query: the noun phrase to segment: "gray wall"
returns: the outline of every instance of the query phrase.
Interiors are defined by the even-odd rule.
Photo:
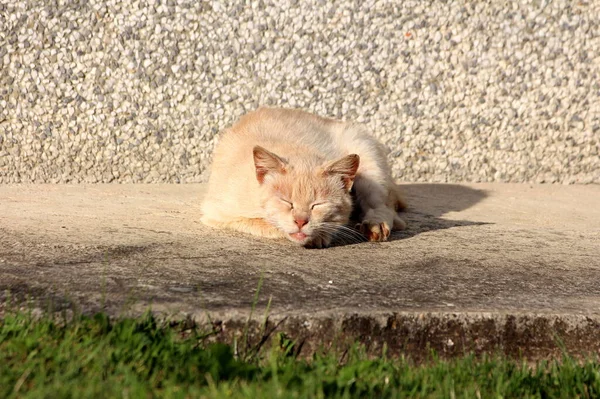
[[[128,0],[90,1],[0,0],[0,182],[193,182],[205,180],[217,132],[260,104],[300,107],[322,115],[362,121],[388,146],[395,176],[406,181],[600,182],[600,1],[350,1],[176,1],[136,2]]]

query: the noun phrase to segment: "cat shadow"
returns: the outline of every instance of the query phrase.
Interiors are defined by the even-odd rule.
[[[465,210],[473,206],[487,197],[487,192],[458,184],[402,184],[401,191],[408,205],[407,209],[399,214],[407,223],[407,229],[400,231],[393,231],[389,238],[390,241],[405,239],[427,232],[458,227],[486,225],[490,223],[464,220],[452,220],[441,217],[450,212],[457,212]],[[342,246],[352,244],[337,239],[333,246]]]

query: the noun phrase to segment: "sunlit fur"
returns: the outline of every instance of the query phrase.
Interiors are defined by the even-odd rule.
[[[365,237],[370,240],[386,240],[393,228],[404,228],[404,223],[398,216],[395,210],[405,207],[391,178],[384,148],[359,125],[327,119],[296,110],[262,108],[241,118],[239,122],[224,132],[215,151],[208,192],[202,208],[203,212],[202,222],[211,226],[236,230],[260,236],[273,238],[284,237],[301,245],[320,248],[329,246],[334,235],[346,242],[359,242]],[[349,191],[353,185],[361,233],[346,226],[353,208],[353,199]],[[300,229],[294,219],[308,220]]]

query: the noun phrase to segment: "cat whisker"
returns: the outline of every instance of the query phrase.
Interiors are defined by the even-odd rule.
[[[357,244],[365,241],[364,240],[364,239],[357,237],[348,235],[341,233],[337,233],[334,237],[337,241],[343,244],[349,245],[350,244]]]
[[[362,234],[358,231],[346,225],[336,224],[324,222],[315,227],[322,228],[326,228],[331,230],[329,231],[337,231],[341,230],[346,231],[352,234],[360,235]]]
[[[323,222],[315,226],[315,230],[317,230],[329,233],[344,244],[351,244],[363,242],[365,241],[365,237],[359,232],[347,226],[333,223]]]

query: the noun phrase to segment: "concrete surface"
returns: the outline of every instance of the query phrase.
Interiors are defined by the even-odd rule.
[[[199,223],[199,207],[205,185],[0,185],[0,304],[20,302],[30,297],[36,307],[69,308],[90,312],[104,309],[113,315],[138,314],[149,308],[174,319],[192,318],[205,324],[210,317],[217,339],[230,340],[243,330],[262,273],[264,277],[255,316],[250,329],[253,339],[260,340],[260,328],[267,299],[272,298],[268,325],[302,341],[306,352],[349,339],[360,339],[376,352],[386,343],[393,353],[408,352],[420,357],[430,347],[449,355],[467,350],[495,351],[539,357],[558,353],[557,338],[573,353],[600,352],[600,185],[575,186],[512,184],[406,184],[402,186],[411,207],[405,215],[409,230],[394,234],[390,242],[341,245],[320,251],[295,247],[291,242],[263,240],[235,233],[211,230]]]

